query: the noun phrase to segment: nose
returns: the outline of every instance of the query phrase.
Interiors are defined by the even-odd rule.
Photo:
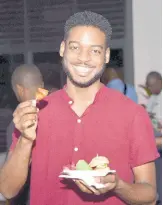
[[[88,51],[84,49],[82,50],[81,50],[78,56],[78,60],[79,60],[84,63],[84,62],[88,62],[90,59],[90,55]]]

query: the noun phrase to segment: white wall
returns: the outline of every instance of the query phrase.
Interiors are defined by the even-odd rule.
[[[126,30],[125,53],[125,67],[126,65],[125,71],[126,79],[130,81],[130,75],[132,75],[131,69],[133,69],[134,81],[135,85],[142,83],[144,83],[147,73],[153,70],[161,72],[162,64],[161,45],[162,41],[161,36],[161,25],[162,13],[161,0],[131,0],[126,0],[127,5],[126,6],[126,13],[127,17],[126,24]],[[131,23],[133,29],[131,31]],[[131,44],[131,40],[134,42]],[[131,51],[133,47],[133,52]]]

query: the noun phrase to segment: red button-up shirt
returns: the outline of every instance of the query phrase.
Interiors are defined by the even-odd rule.
[[[81,192],[77,186],[71,180],[67,181],[62,180],[58,177],[64,166],[71,163],[75,163],[80,159],[84,159],[88,162],[97,155],[105,156],[109,159],[111,168],[116,170],[120,178],[129,183],[133,182],[132,168],[156,159],[158,156],[151,123],[145,110],[117,91],[107,88],[103,86],[96,95],[94,102],[85,112],[82,117],[78,117],[71,108],[73,101],[67,94],[64,89],[56,92],[47,97],[42,104],[42,109],[40,110],[36,144],[33,150],[32,161],[31,190],[31,205],[84,205],[98,203],[102,205],[120,205],[125,204],[113,192],[100,196],[86,194]],[[14,133],[12,146],[15,146],[18,136]]]

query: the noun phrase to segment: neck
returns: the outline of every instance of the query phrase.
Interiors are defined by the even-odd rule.
[[[86,88],[84,88],[76,87],[68,78],[67,83],[66,91],[71,98],[75,101],[89,102],[93,102],[96,95],[99,90],[102,86],[103,84],[99,81],[98,81],[92,85]]]

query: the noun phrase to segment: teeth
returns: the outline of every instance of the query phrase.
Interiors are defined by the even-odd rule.
[[[78,66],[74,68],[76,69],[76,70],[80,72],[89,72],[89,69],[85,67]]]

